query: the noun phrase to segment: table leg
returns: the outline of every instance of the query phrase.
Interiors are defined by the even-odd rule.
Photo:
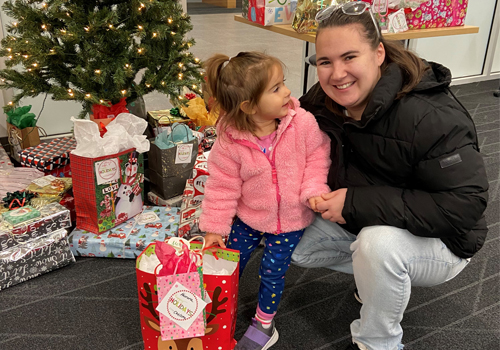
[[[301,82],[302,95],[306,93],[310,87],[316,83],[316,74],[310,74],[309,70],[311,66],[315,66],[315,63],[312,64],[310,60],[311,56],[315,56],[315,45],[308,42],[303,42],[303,52]]]
[[[307,91],[308,86],[307,85],[308,78],[309,64],[307,61],[308,56],[310,55],[309,50],[309,42],[303,42],[302,59],[301,69],[302,69],[301,79],[301,83],[302,95],[304,95]]]

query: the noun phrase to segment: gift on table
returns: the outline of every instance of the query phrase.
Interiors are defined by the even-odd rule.
[[[407,25],[409,29],[420,29],[446,27],[459,26],[465,25],[465,20],[468,4],[468,0],[436,0],[423,3],[416,9],[406,14]]]
[[[292,5],[290,0],[243,0],[242,7],[242,16],[250,21],[266,26],[269,26],[277,24],[288,24],[292,23],[293,17]]]
[[[65,229],[60,229],[12,247],[5,250],[0,251],[0,291],[14,285],[25,281],[75,262],[75,259],[69,248],[67,240],[67,233]]]
[[[176,235],[179,223],[180,208],[170,207],[144,206],[143,212],[135,217],[108,231],[98,234],[76,228],[69,236],[70,247],[75,256],[100,257],[135,259],[144,249],[150,243],[156,241],[162,241]]]
[[[70,211],[55,201],[35,211],[39,212],[39,216],[32,218],[33,213],[27,212],[26,208],[22,207],[16,210],[17,216],[13,215],[11,211],[2,214],[5,222],[0,228],[0,252],[21,245],[55,231],[69,227],[71,226]],[[23,214],[26,220],[22,221],[18,221],[13,224],[8,223],[5,217],[14,218],[23,218]]]
[[[61,168],[69,164],[70,160],[69,155],[72,150],[76,148],[76,139],[68,137],[64,137],[62,138],[57,138],[48,143],[42,143],[35,147],[26,148],[20,152],[20,161],[23,166],[28,167],[32,167],[42,171],[51,171],[58,168]]]

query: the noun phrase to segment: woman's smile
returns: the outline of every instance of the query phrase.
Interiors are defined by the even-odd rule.
[[[348,88],[352,86],[355,82],[350,82],[340,85],[334,85],[337,89],[342,90],[348,89]]]

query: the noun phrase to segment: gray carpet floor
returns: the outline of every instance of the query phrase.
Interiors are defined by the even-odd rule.
[[[78,258],[76,263],[0,292],[0,350],[27,350],[40,349],[63,350],[71,349],[94,350],[143,350],[141,334],[134,261],[102,258]],[[490,201],[486,214],[490,231],[485,245],[461,274],[447,283],[431,288],[413,288],[411,299],[402,323],[406,350],[467,350],[500,349],[500,214],[499,210],[500,146],[500,99],[492,96],[499,85],[499,80],[457,86],[453,88],[475,120],[490,183]],[[350,338],[349,323],[358,317],[360,306],[353,297],[354,281],[352,276],[323,269],[304,269],[292,265],[287,275],[285,292],[276,318],[276,324],[281,338],[272,350],[296,350],[344,349]],[[257,273],[261,252],[259,250],[252,258],[241,281],[236,339],[241,337],[254,313],[257,299],[258,281]]]

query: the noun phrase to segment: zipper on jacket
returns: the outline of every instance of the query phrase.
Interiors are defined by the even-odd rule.
[[[280,210],[280,206],[281,198],[279,188],[279,186],[275,164],[275,158],[276,150],[277,146],[280,141],[282,136],[283,136],[284,130],[282,134],[281,134],[279,139],[277,139],[276,143],[273,147],[271,155],[272,159],[273,160],[269,160],[272,168],[272,182],[276,185],[276,189],[277,207],[278,205],[277,212],[277,228],[276,232],[273,233],[276,234],[280,234],[281,232]],[[290,123],[286,128],[285,130],[289,129],[292,125]]]
[[[272,160],[267,157],[257,145],[249,141],[230,138],[235,142],[248,146],[250,148],[255,149],[262,153],[270,163],[272,170],[272,183],[276,185],[276,196],[278,208],[277,209],[277,230],[272,234],[280,234],[281,232],[280,209],[280,205],[281,197],[279,191],[279,186],[275,164],[275,150],[278,144],[282,137],[280,137],[275,144],[272,149],[271,154]],[[290,123],[285,130],[291,127]],[[283,136],[284,130],[283,133],[279,136]]]

